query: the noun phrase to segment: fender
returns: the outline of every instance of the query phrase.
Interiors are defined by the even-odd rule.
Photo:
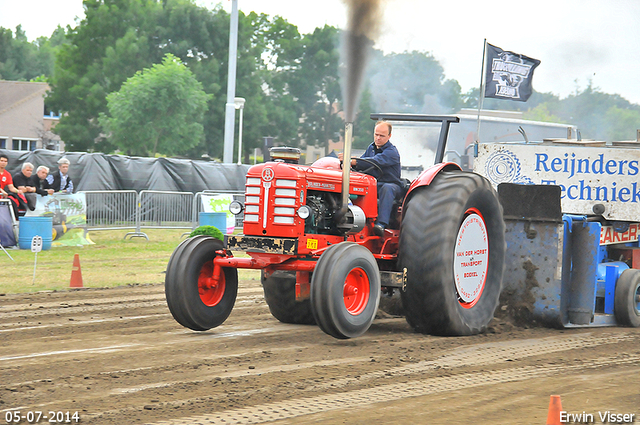
[[[402,206],[404,212],[404,206],[410,197],[413,191],[421,187],[428,186],[439,173],[443,171],[456,170],[462,170],[460,166],[456,163],[452,162],[443,163],[437,164],[428,168],[421,173],[411,184],[403,201]]]

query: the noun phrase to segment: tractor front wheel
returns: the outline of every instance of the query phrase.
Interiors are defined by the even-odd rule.
[[[222,241],[208,236],[196,236],[185,241],[176,248],[168,264],[165,279],[165,293],[170,311],[179,324],[196,331],[203,331],[219,326],[227,319],[233,308],[237,294],[238,284],[237,270],[232,268],[223,268],[219,281],[213,281],[213,261],[217,251],[224,249]]]
[[[418,190],[412,194],[405,207],[401,228],[399,246],[400,267],[408,269],[406,290],[400,294],[408,323],[418,332],[440,335],[472,335],[484,330],[493,317],[501,293],[505,251],[505,230],[501,207],[495,191],[486,179],[477,174],[459,171],[447,171],[437,176],[430,186]]]
[[[379,270],[375,259],[368,249],[352,242],[342,242],[327,249],[321,256],[316,266],[312,277],[310,298],[313,314],[317,323],[324,332],[336,338],[345,339],[359,336],[367,331],[374,319],[378,308],[381,288]]]

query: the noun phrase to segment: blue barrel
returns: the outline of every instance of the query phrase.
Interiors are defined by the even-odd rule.
[[[226,223],[227,219],[227,214],[223,212],[199,212],[199,226],[213,226],[217,228],[224,234],[226,234],[227,227]]]
[[[52,238],[52,217],[30,216],[24,216],[19,218],[19,249],[31,249],[31,246],[33,237],[37,235],[41,237],[43,244],[42,249],[47,250],[51,248]]]

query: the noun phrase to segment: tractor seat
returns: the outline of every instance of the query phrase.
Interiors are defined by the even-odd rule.
[[[408,191],[411,184],[411,180],[404,178],[402,180],[401,178],[402,185],[402,189],[400,194],[398,197],[399,203],[401,203]]]
[[[390,220],[389,228],[395,229],[399,229],[400,221],[400,209],[410,186],[412,182],[408,179],[401,179],[402,184],[401,187],[401,192],[395,200],[392,207],[392,212]]]

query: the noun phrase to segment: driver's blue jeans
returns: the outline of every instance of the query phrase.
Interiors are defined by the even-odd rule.
[[[394,183],[377,182],[378,200],[378,214],[377,223],[385,227],[386,228],[389,224],[392,209],[394,202],[399,196],[401,192],[400,186]]]

